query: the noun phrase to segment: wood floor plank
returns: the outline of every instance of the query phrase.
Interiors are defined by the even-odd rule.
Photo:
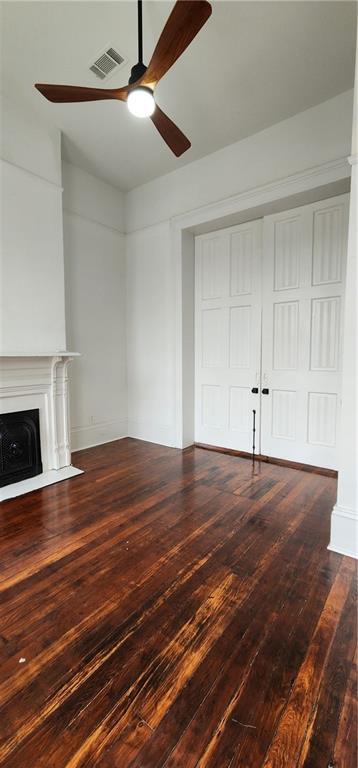
[[[115,617],[111,616],[109,626],[96,627],[87,633],[85,644],[75,636],[74,645],[78,645],[77,663],[72,655],[71,678],[71,685],[68,684],[68,674],[61,675],[62,664],[58,669],[53,659],[47,677],[47,687],[43,692],[37,688],[30,670],[30,686],[23,689],[18,697],[2,707],[3,716],[9,720],[14,718],[19,709],[22,714],[23,726],[17,730],[17,741],[24,737],[47,717],[60,707],[66,724],[70,707],[69,696],[75,699],[77,690],[81,685],[82,699],[84,695],[83,689],[87,679],[92,677],[98,668],[99,676],[98,685],[100,689],[103,672],[102,667],[107,661],[106,674],[113,674],[109,670],[109,664],[115,668],[117,655],[123,653],[122,645],[127,642],[128,652],[133,652],[132,634],[136,633],[140,642],[143,634],[142,626],[145,618],[145,628],[152,632],[156,625],[163,623],[166,607],[166,600],[160,591],[152,595],[153,584],[146,596],[146,602],[126,616],[121,603]],[[237,507],[237,501],[234,496],[221,501],[219,516],[230,509]],[[29,723],[27,718],[31,717],[33,696],[36,696],[37,704],[36,712]],[[174,551],[170,551],[172,556],[166,555],[161,561],[168,560],[173,569],[172,559],[176,563]],[[52,690],[53,698],[47,703],[49,686],[55,685],[57,680],[59,684]],[[162,584],[160,562],[155,564],[159,583]],[[201,527],[206,528],[213,524],[214,517],[209,514],[206,523]],[[92,696],[92,680],[88,681],[88,696]],[[192,539],[199,535],[196,528],[189,533]],[[11,747],[11,743],[3,746],[4,755]],[[183,543],[180,539],[176,549],[182,549]],[[88,665],[83,670],[83,657]],[[11,680],[7,692],[12,693]],[[176,584],[172,577],[171,585],[174,589]],[[41,710],[41,700],[44,700],[44,709]],[[206,503],[206,510],[210,508]]]
[[[238,679],[242,680],[245,670],[250,667],[265,637],[262,631],[261,619],[255,618],[255,612],[259,613],[261,608],[259,604],[250,600],[235,613],[231,623],[208,654],[203,659],[189,682],[188,687],[183,689],[166,714],[150,741],[138,756],[138,765],[156,765],[160,756],[167,757],[177,742],[178,746],[170,756],[168,765],[180,765],[184,759],[187,766],[196,765],[198,755],[213,733],[222,714],[226,671],[228,676],[229,685],[236,689]],[[270,619],[272,614],[268,611],[265,615]],[[273,585],[270,581],[270,592]],[[209,693],[214,693],[211,699]]]
[[[334,748],[334,756],[335,768],[338,760],[339,768],[349,768],[358,764],[357,724],[358,720],[357,691],[357,652],[356,652],[353,666],[350,673],[342,707],[341,712],[337,735]]]
[[[316,704],[315,717],[305,741],[300,760],[304,768],[327,768],[327,754],[331,762],[335,764],[335,742],[337,738],[340,718],[343,714],[345,697],[347,691],[347,679],[349,680],[351,674],[355,675],[355,686],[357,686],[354,661],[356,649],[357,635],[356,597],[357,589],[356,581],[353,577],[347,600],[341,615],[328,660],[323,676],[318,700]],[[341,765],[342,757],[341,754],[339,765]]]
[[[343,563],[336,578],[319,619],[313,638],[293,686],[289,701],[280,722],[263,764],[263,768],[283,768],[289,764],[295,765],[299,768],[302,764],[304,746],[311,733],[311,727],[315,705],[318,695],[319,688],[342,608],[347,598],[352,578],[352,568],[347,564]]]
[[[265,693],[265,678],[270,692],[270,674],[272,670],[287,671],[287,651],[284,663],[278,664],[280,645],[287,646],[289,624],[288,620],[283,624],[283,616],[291,609],[290,622],[298,621],[306,599],[307,585],[298,580],[292,558],[294,551],[305,565],[305,572],[312,583],[310,588],[313,600],[318,602],[317,588],[321,579],[320,568],[320,553],[308,546],[306,541],[301,542],[302,537],[300,528],[296,535],[290,538],[279,560],[272,563],[268,574],[264,574],[259,592],[261,599],[259,604],[255,604],[255,591],[248,603],[247,610],[257,611],[259,618],[254,620],[252,615],[242,616],[242,621],[248,628],[242,640],[239,635],[233,640],[233,646],[219,675],[192,720],[189,727],[168,762],[168,766],[173,766],[185,758],[188,766],[195,765],[197,752],[214,753],[214,764],[231,761],[239,738],[241,749],[245,744],[245,736],[251,734],[256,742],[256,730],[260,735],[260,749],[265,743],[265,733],[259,731],[273,715],[275,710],[270,701],[264,704],[262,714],[259,710],[260,701]],[[296,657],[302,653],[309,629],[306,616],[303,620],[306,636],[292,644]],[[241,764],[249,767],[253,750],[250,745]],[[254,728],[243,731],[238,725],[250,723]],[[322,590],[322,606],[329,586]],[[278,689],[280,703],[283,699],[282,692]],[[273,614],[271,599],[276,607]],[[192,754],[193,764],[188,757],[188,753]],[[254,765],[261,765],[259,757]],[[286,589],[281,590],[284,582]],[[247,693],[246,700],[242,693]],[[311,603],[307,612],[313,607]],[[228,754],[224,754],[226,747]]]
[[[330,515],[335,499],[335,479],[275,465],[256,465],[254,474],[249,460],[194,448],[182,451],[128,439],[76,453],[75,462],[86,474],[0,505],[1,602],[0,607],[0,765],[9,768],[259,768],[325,768],[331,758],[339,768],[355,768],[356,748],[355,670],[353,654],[355,627],[354,562],[327,551]]]

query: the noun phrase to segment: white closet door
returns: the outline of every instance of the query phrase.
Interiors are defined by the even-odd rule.
[[[260,386],[261,300],[261,249],[262,221],[256,221],[196,238],[195,316],[195,438],[197,442],[250,452],[252,448],[252,410],[256,409],[257,431],[256,435],[257,451],[259,447],[260,395],[251,393],[252,388]]]
[[[337,469],[337,425],[339,420],[342,340],[343,294],[345,275],[348,199],[347,194],[321,202],[264,218],[262,374],[262,387],[269,391],[261,396],[261,452],[266,455],[333,469]]]

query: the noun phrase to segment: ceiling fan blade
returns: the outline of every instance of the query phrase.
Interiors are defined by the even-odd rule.
[[[110,99],[114,99],[126,101],[128,93],[128,86],[122,88],[114,89],[103,89],[86,87],[63,85],[44,84],[36,83],[35,87],[45,98],[52,102],[59,103],[80,102],[101,100]]]
[[[156,105],[154,112],[151,116],[152,121],[166,143],[175,155],[178,157],[180,156],[191,147],[191,143],[183,133],[161,109]]]
[[[141,85],[155,85],[176,61],[192,41],[211,14],[212,10],[210,3],[205,0],[177,0],[161,34],[146,72],[141,81]]]

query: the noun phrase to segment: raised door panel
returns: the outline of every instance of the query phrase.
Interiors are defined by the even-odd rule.
[[[318,210],[314,211],[313,220],[313,256],[312,279],[313,285],[321,285],[335,283],[342,281],[346,244],[346,212],[345,207],[340,204],[338,205],[327,205]]]
[[[341,298],[338,296],[326,298],[316,298],[312,299],[311,320],[311,370],[322,371],[337,371],[339,362],[340,317]]]
[[[230,292],[231,296],[247,295],[252,293],[254,286],[255,258],[255,241],[254,232],[251,227],[234,233],[230,236]]]
[[[253,311],[251,306],[231,306],[229,312],[229,339],[230,359],[229,364],[231,368],[249,369],[251,362],[251,355],[252,315]]]
[[[299,301],[285,302],[275,303],[273,309],[273,366],[275,370],[296,370],[298,363],[298,342],[299,320]]]
[[[227,238],[218,237],[214,237],[202,242],[200,258],[201,258],[201,297],[203,300],[214,299],[220,299],[227,291],[227,278],[226,269],[222,269],[225,263],[228,245]]]
[[[301,235],[301,224],[299,216],[292,216],[287,218],[281,218],[274,223],[274,288],[277,292],[299,287],[300,267]]]
[[[246,387],[230,387],[229,404],[229,426],[231,430],[242,432],[249,432],[251,427],[250,410],[250,389]]]
[[[223,390],[219,385],[203,385],[202,390],[202,425],[207,428],[212,429],[218,429],[223,428],[225,421]]]
[[[287,440],[296,440],[296,407],[297,395],[296,391],[288,390],[277,390],[272,390],[272,418],[271,429],[272,437]]]
[[[313,445],[329,447],[334,447],[336,443],[337,398],[336,393],[327,393],[309,392],[308,397],[308,442]]]
[[[227,333],[225,320],[227,316],[222,308],[201,309],[202,345],[201,343],[202,355],[202,368],[222,368],[226,362],[225,348],[226,350],[225,338]]]
[[[257,411],[257,444],[259,441],[259,421],[260,397],[250,391],[259,384],[260,369],[261,297],[261,222],[250,223],[196,238],[195,261],[195,441],[244,451],[251,451],[253,409]]]
[[[342,333],[342,310],[345,269],[348,196],[344,195],[280,214],[268,217],[264,221],[263,251],[264,249],[262,364],[263,385],[270,393],[262,396],[262,450],[265,454],[294,461],[335,469],[337,465],[337,443],[341,381]]]

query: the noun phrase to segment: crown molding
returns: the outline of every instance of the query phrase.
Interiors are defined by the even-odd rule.
[[[248,190],[233,196],[206,205],[172,218],[171,223],[174,228],[179,230],[202,224],[213,219],[220,218],[282,198],[287,197],[338,181],[350,176],[350,164],[347,157],[342,157],[274,181]]]
[[[5,164],[23,173],[32,177],[46,185],[51,187],[62,193],[63,191],[63,187],[55,182],[52,181],[24,167],[2,157],[1,156],[1,161]]]
[[[103,222],[98,219],[86,215],[73,210],[63,205],[63,213],[68,216],[78,218],[84,221],[98,226],[111,231],[123,237],[125,236],[125,232],[111,225],[107,224]]]

